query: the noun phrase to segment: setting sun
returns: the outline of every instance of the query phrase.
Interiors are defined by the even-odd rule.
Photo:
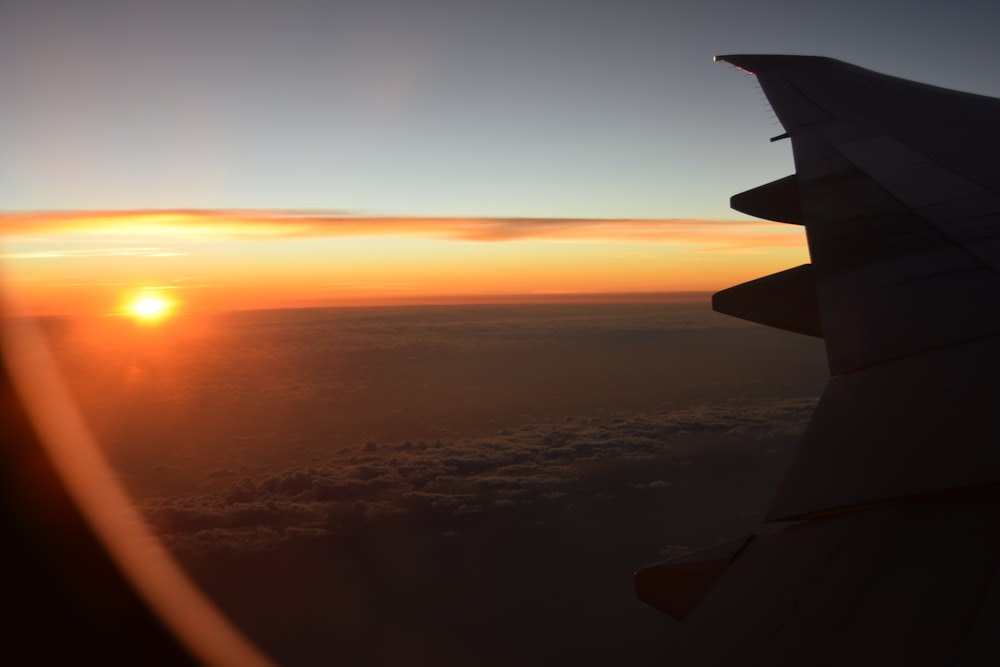
[[[128,315],[140,321],[152,323],[161,320],[169,315],[173,308],[173,304],[167,299],[157,296],[142,296],[135,299],[128,304],[126,311]]]

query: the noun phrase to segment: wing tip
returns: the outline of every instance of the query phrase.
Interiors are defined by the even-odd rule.
[[[730,54],[728,55],[717,55],[713,57],[713,62],[725,62],[751,74],[758,74],[765,71],[792,66],[803,66],[835,63],[839,65],[842,61],[823,56],[803,55],[748,54]]]

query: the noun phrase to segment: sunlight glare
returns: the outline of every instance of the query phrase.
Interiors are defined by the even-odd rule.
[[[158,296],[147,296],[139,297],[131,302],[127,308],[128,315],[140,321],[151,323],[159,321],[168,316],[172,309],[173,304],[165,298]]]

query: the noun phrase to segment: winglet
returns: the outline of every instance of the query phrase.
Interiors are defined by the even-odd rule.
[[[712,59],[716,62],[725,62],[751,74],[759,74],[773,69],[823,64],[828,65],[832,63],[845,64],[831,58],[819,56],[754,54],[733,54],[731,55],[717,55]]]

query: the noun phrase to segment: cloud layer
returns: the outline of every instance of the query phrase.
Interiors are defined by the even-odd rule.
[[[225,488],[206,494],[153,500],[143,508],[156,528],[179,550],[225,549],[230,551],[272,549],[287,541],[334,536],[348,522],[403,515],[423,524],[442,526],[445,533],[462,516],[538,508],[570,512],[595,503],[612,503],[619,492],[646,494],[650,503],[664,502],[662,493],[694,486],[701,477],[741,475],[740,466],[753,470],[801,432],[814,406],[813,399],[786,399],[649,414],[621,414],[611,417],[568,418],[560,424],[529,424],[499,431],[492,437],[428,442],[421,439],[382,444],[371,441],[350,447],[326,461],[253,477],[224,467],[210,473],[215,479],[233,479]]]
[[[201,335],[131,340],[96,334],[60,320],[49,322],[66,369],[73,369],[80,401],[136,502],[199,584],[283,665],[364,664],[502,665],[515,664],[650,664],[670,631],[669,620],[635,600],[630,574],[639,566],[753,531],[810,413],[826,371],[819,342],[713,315],[705,304],[312,309],[231,314],[217,318]]]
[[[662,219],[457,218],[365,216],[331,212],[266,210],[248,211],[149,210],[134,211],[23,213],[0,216],[0,228],[10,237],[61,232],[116,233],[149,237],[182,235],[194,238],[221,238],[262,239],[391,235],[480,242],[540,240],[623,242],[665,242],[687,246],[700,251],[731,251],[755,248],[804,247],[805,242],[800,230],[761,221]]]
[[[772,490],[813,408],[813,398],[708,405],[684,410],[582,417],[501,430],[492,436],[435,441],[358,442],[329,458],[275,472],[218,468],[210,474],[230,481],[216,491],[150,500],[145,513],[201,585],[276,659],[286,665],[359,664],[498,665],[517,664],[656,664],[673,627],[670,620],[635,600],[630,574],[638,567],[756,530]]]

